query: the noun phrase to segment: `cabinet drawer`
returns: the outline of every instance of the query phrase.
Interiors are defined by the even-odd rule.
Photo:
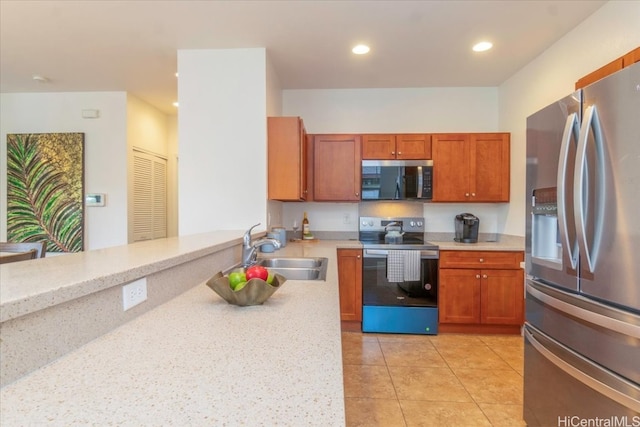
[[[476,268],[489,269],[493,268],[506,269],[520,269],[520,264],[524,259],[524,255],[522,251],[452,251],[440,250],[439,268]]]

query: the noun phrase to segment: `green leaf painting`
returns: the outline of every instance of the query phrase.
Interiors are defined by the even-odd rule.
[[[47,252],[79,252],[83,250],[83,213],[84,133],[50,133],[48,134],[8,134],[7,139],[7,236],[9,241],[20,242],[47,241]]]

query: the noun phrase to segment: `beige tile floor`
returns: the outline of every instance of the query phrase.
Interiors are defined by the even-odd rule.
[[[454,427],[493,426],[525,426],[522,416],[523,363],[523,338],[515,336],[441,334],[436,336],[381,334],[366,334],[355,332],[342,332],[346,419],[347,426],[385,427],[404,426]]]

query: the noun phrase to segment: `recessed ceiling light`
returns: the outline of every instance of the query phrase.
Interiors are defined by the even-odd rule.
[[[370,50],[369,46],[361,44],[356,46],[352,48],[352,52],[355,54],[356,54],[360,55],[368,53]]]
[[[173,106],[175,107],[179,107],[179,103],[176,101],[177,102],[173,102]]]
[[[490,42],[486,41],[482,41],[474,45],[472,49],[476,52],[481,52],[486,51],[492,48],[493,44]]]
[[[178,77],[179,75],[179,74],[177,71],[175,74],[175,77]]]

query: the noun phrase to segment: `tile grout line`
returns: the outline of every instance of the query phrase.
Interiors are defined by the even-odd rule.
[[[435,349],[445,362],[452,373],[461,386],[467,393],[480,412],[482,413],[488,423],[493,427],[493,424],[487,415],[483,410],[472,394],[465,385],[460,379],[443,354],[440,353],[440,351],[436,345],[434,345]],[[486,347],[489,347],[484,341],[480,340],[481,344]]]
[[[391,382],[391,384],[394,390],[395,398],[401,413],[404,425],[407,426],[407,422],[404,411],[401,404],[400,404],[397,390],[391,374],[389,368],[381,343],[378,337],[376,337],[376,341],[380,349],[387,373]]]

